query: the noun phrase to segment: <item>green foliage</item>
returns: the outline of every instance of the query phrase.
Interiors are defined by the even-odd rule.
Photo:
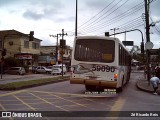
[[[17,60],[13,57],[7,57],[6,59],[5,57],[5,62],[6,66],[11,67],[15,67],[20,65],[19,61]]]
[[[25,68],[26,72],[29,72],[29,66],[28,65],[24,65],[22,60],[18,60],[13,57],[9,57],[5,58],[4,62],[5,60],[5,65],[7,68],[14,67],[20,67],[20,66]]]
[[[157,61],[160,62],[160,49],[159,47],[158,52]]]
[[[22,81],[10,83],[5,84],[1,84],[0,86],[0,90],[16,90],[24,88],[36,86],[41,85],[43,85],[56,82],[58,81],[62,81],[66,79],[68,79],[68,77],[60,77],[56,78],[49,78],[34,80]]]
[[[143,61],[143,55],[141,54],[133,54],[132,58],[136,60],[141,62],[142,63],[144,63],[146,60],[144,60],[144,62]]]

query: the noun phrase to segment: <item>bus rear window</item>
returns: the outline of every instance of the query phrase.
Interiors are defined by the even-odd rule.
[[[75,48],[75,52],[74,56],[75,60],[79,61],[96,62],[100,62],[109,63],[114,61],[115,55],[115,42],[111,40],[95,39],[78,39],[76,42]]]

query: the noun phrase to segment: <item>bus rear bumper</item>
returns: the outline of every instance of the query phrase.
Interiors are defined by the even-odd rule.
[[[70,84],[82,84],[89,85],[98,86],[107,87],[111,87],[116,88],[117,86],[117,82],[115,81],[109,81],[105,80],[107,81],[103,80],[94,80],[88,79],[90,80],[82,79],[70,79]]]

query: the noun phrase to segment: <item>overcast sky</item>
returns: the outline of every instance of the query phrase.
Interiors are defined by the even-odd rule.
[[[31,31],[34,31],[35,37],[44,41],[40,44],[45,45],[56,45],[56,38],[48,36],[51,34],[55,35],[61,32],[62,29],[69,35],[64,37],[66,40],[67,45],[73,46],[74,35],[75,23],[75,0],[0,0],[0,15],[1,13],[0,22],[0,30],[7,30],[14,29],[20,32],[27,34]],[[107,31],[113,34],[113,28],[120,28],[115,32],[121,32],[125,30],[136,29],[134,28],[140,29],[144,34],[145,32],[144,19],[144,15],[141,14],[144,13],[144,0],[78,0],[78,35],[104,35],[104,32]],[[160,21],[160,0],[151,0],[150,7],[150,23]],[[151,34],[151,40],[154,44],[154,48],[160,48],[160,22],[156,23],[156,27],[152,27],[150,30]],[[127,40],[133,40],[136,45],[140,45],[141,40],[141,36],[140,32],[131,32],[126,35]],[[124,34],[120,34],[122,35],[115,35],[122,40],[124,40]]]

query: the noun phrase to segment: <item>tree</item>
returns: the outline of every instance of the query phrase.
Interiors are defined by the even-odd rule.
[[[4,63],[5,61],[5,66],[8,67],[15,67],[20,65],[19,61],[17,60],[13,57],[7,57],[6,59],[5,57]]]
[[[159,47],[157,54],[158,54],[157,59],[157,60],[155,61],[160,62],[160,49]]]

